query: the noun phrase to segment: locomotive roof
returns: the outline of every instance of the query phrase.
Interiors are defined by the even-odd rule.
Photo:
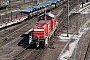
[[[55,15],[51,13],[47,13],[39,15],[41,16],[46,15],[52,17],[56,16]]]

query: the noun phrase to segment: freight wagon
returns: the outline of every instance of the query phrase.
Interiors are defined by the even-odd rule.
[[[23,12],[21,13],[28,14],[28,16],[29,18],[35,16],[35,15],[39,15],[46,12],[51,10],[55,8],[60,6],[62,4],[68,0],[49,0],[51,1],[47,1],[47,2],[36,5],[32,6],[33,7],[26,8],[20,11]]]

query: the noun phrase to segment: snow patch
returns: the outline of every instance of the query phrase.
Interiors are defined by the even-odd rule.
[[[88,3],[83,4],[83,6],[86,6],[90,4],[90,2],[86,2]],[[82,9],[82,4],[80,6]]]
[[[90,13],[90,9],[88,8],[85,9],[85,10],[80,13],[83,14],[89,14]]]
[[[83,11],[82,10],[81,14],[89,14],[90,13],[90,9],[87,9]]]
[[[68,34],[68,36],[68,38],[66,33],[65,33],[61,34],[59,37],[61,40],[60,41],[66,42],[71,38],[72,34]]]
[[[78,40],[75,41],[69,45],[69,50],[68,50],[61,56],[60,60],[65,60],[70,59],[71,56],[75,48],[77,43],[78,43]]]
[[[81,14],[89,14],[89,12],[87,11],[83,11],[85,12],[81,12]]]

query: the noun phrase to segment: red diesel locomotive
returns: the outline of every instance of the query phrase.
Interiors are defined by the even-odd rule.
[[[54,15],[50,13],[46,13],[41,15],[40,14],[38,21],[33,28],[32,39],[30,41],[32,40],[33,43],[37,45],[37,47],[41,47],[42,46],[43,47],[48,46],[48,41],[55,31],[57,27],[58,24],[57,24],[56,20],[55,15]]]

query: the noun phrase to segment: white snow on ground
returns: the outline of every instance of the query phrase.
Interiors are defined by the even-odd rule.
[[[85,6],[89,4],[90,4],[90,2],[86,2],[88,3],[83,4],[83,6]],[[82,4],[79,6],[82,8]]]
[[[90,9],[87,8],[87,9],[80,13],[83,14],[89,14],[90,13]]]
[[[90,9],[86,8],[88,9],[85,9],[85,10],[80,13],[82,14],[86,14],[90,13]],[[87,4],[83,4],[85,5],[90,4],[90,2],[85,3]]]
[[[60,41],[66,42],[70,39],[72,35],[71,34],[67,34],[70,36],[68,38],[66,33],[64,33],[59,36],[59,37],[61,40]]]
[[[67,60],[68,57],[68,60],[70,56],[71,58],[72,52],[73,52],[75,48],[77,43],[78,43],[78,40],[75,41],[69,45],[69,50],[68,50],[61,56],[60,60]]]
[[[90,23],[90,20],[87,20],[85,24],[82,26],[81,25],[81,29],[80,27],[78,34],[79,33],[78,35],[74,35],[73,39],[75,39],[75,41],[69,44],[69,50],[68,50],[64,53],[62,55],[59,60],[68,60],[71,56],[79,40],[82,35],[82,34],[86,33],[89,29],[90,27],[87,27],[87,24]],[[72,34],[69,34],[69,37],[65,37],[68,35],[64,33],[59,36],[60,40],[60,41],[65,42],[66,42],[71,38]],[[85,13],[84,11],[83,13]]]
[[[81,12],[81,14],[88,14],[90,12],[88,11],[84,11],[86,12]]]

